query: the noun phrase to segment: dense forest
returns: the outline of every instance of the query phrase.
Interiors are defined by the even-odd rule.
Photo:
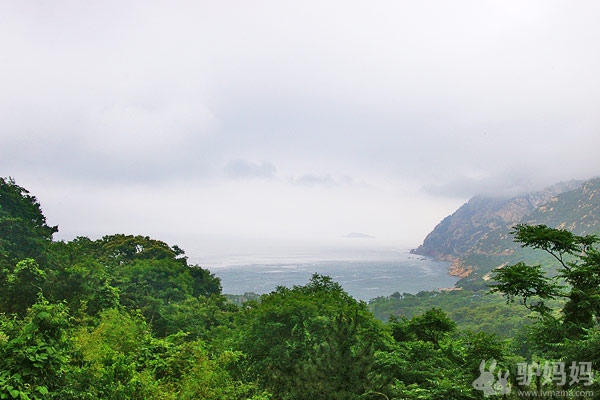
[[[52,240],[59,227],[48,225],[37,198],[10,178],[0,178],[0,399],[425,399],[538,398],[571,397],[580,399],[600,397],[600,388],[594,375],[600,364],[600,256],[597,237],[539,225],[518,224],[510,231],[516,243],[548,255],[552,263],[534,266],[521,261],[493,271],[485,290],[397,294],[366,303],[353,299],[331,278],[316,274],[304,286],[282,287],[241,304],[231,302],[221,291],[220,280],[203,267],[189,264],[183,249],[149,237],[117,234],[94,240],[83,236],[70,241]]]

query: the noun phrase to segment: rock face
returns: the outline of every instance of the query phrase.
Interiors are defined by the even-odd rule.
[[[440,222],[419,247],[410,252],[453,262],[452,272],[464,278],[474,275],[481,277],[492,269],[506,262],[508,257],[521,247],[512,241],[511,228],[518,223],[545,224],[552,227],[568,229],[577,234],[591,234],[600,233],[600,177],[586,181],[573,181],[557,184],[537,192],[506,199],[477,196],[471,199],[454,213]]]

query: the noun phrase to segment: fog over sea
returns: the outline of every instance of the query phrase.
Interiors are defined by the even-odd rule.
[[[457,278],[448,275],[449,263],[408,253],[411,249],[375,246],[371,246],[363,242],[358,245],[349,245],[326,248],[298,248],[287,250],[280,248],[262,252],[249,251],[236,254],[217,254],[201,259],[190,257],[190,261],[208,269],[221,279],[224,294],[243,294],[250,291],[259,294],[272,292],[278,286],[305,285],[314,273],[330,276],[334,281],[339,283],[350,295],[359,300],[367,301],[379,296],[388,296],[396,292],[414,294],[424,290],[435,290],[454,286]]]

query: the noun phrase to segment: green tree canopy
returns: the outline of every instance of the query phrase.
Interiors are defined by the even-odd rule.
[[[567,355],[554,353],[552,349],[565,348],[564,344],[584,340],[591,334],[597,336],[596,332],[600,319],[600,254],[594,246],[600,241],[596,235],[579,236],[565,230],[553,228],[543,225],[517,225],[514,229],[515,240],[523,246],[543,250],[557,262],[555,266],[556,273],[553,277],[539,265],[531,266],[522,262],[494,270],[493,278],[496,282],[491,285],[491,291],[501,293],[510,302],[517,298],[530,309],[538,313],[541,319],[534,331],[539,336],[535,346],[543,351],[561,357]],[[553,302],[560,305],[561,309],[553,309],[547,305],[547,301],[561,298],[562,302]]]
[[[307,285],[290,288],[280,287],[275,291],[261,297],[260,303],[249,303],[246,312],[246,322],[242,327],[242,349],[249,357],[253,373],[266,389],[278,398],[287,399],[313,399],[317,398],[340,399],[351,399],[367,393],[371,387],[371,379],[374,363],[374,351],[391,339],[384,331],[383,327],[368,310],[365,303],[356,301],[328,277],[315,274]]]
[[[20,186],[11,178],[0,178],[0,267],[12,267],[19,261],[26,258],[33,258],[39,261],[51,240],[54,233],[58,232],[58,226],[47,226],[46,219],[36,198],[25,189]]]

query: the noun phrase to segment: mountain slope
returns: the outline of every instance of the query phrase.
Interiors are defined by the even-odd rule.
[[[477,196],[470,200],[451,215],[445,218],[425,239],[422,245],[411,252],[453,262],[451,272],[462,278],[458,285],[462,286],[483,285],[482,280],[490,270],[498,266],[524,259],[534,259],[542,255],[521,248],[512,241],[511,228],[518,223],[537,224],[545,224],[551,227],[567,229],[577,234],[591,234],[600,233],[600,177],[586,181],[572,181],[558,184],[537,192],[506,199]]]

